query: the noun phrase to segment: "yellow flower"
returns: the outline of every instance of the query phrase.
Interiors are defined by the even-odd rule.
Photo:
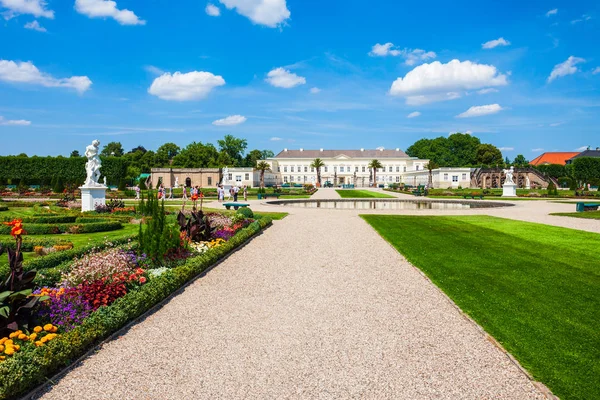
[[[29,340],[34,341],[35,341],[37,337],[37,333],[34,333],[29,336]]]
[[[5,356],[0,356],[0,361],[3,361],[7,358]]]
[[[21,340],[27,340],[28,338],[26,334],[21,333],[21,334],[18,335],[18,339]]]
[[[5,354],[10,356],[14,354],[15,352],[15,351],[11,346],[10,348],[6,348],[4,352],[5,352]]]
[[[42,327],[38,326],[37,326],[34,328],[34,332],[37,333],[41,332],[43,329]]]
[[[53,329],[53,325],[51,324],[46,324],[45,326],[44,324],[43,330],[48,332],[52,330]]]
[[[53,326],[51,330],[52,334],[53,333],[57,332],[58,328],[55,326]]]
[[[50,333],[52,334],[49,334],[45,337],[49,340],[48,341],[55,339],[58,335],[54,333]]]
[[[43,346],[45,344],[41,341],[36,341],[35,344],[37,347]]]
[[[14,345],[14,349],[15,351],[19,351],[20,349],[20,345]]]
[[[0,344],[4,344],[8,339],[9,338],[5,337],[1,339],[0,340]]]
[[[4,345],[0,345],[0,353],[4,351],[5,347]]]
[[[11,339],[7,340],[4,342],[5,346],[12,346],[14,342],[12,341],[14,340],[9,340]]]
[[[18,336],[19,335],[18,331],[16,332],[14,332],[9,335],[9,338],[12,339]]]

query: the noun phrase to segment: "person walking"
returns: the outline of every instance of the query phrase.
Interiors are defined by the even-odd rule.
[[[136,185],[135,187],[135,191],[136,195],[135,199],[138,200],[140,199],[140,189],[139,185]]]
[[[237,202],[238,200],[239,187],[238,186],[234,186],[233,188],[233,192],[234,202]]]
[[[224,200],[224,190],[222,186],[221,185],[217,187],[217,191],[218,199],[219,202],[223,202]]]
[[[230,201],[232,200],[233,196],[233,187],[230,187],[229,191],[228,192],[229,194],[227,200]]]
[[[248,189],[247,185],[244,185],[243,189],[243,193],[244,201],[247,201],[248,193]]]
[[[188,199],[187,194],[187,187],[185,186],[183,186],[183,194],[182,198],[183,200],[187,200]]]

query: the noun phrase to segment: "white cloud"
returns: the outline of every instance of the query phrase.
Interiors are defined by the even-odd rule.
[[[145,70],[149,73],[155,75],[162,75],[166,73],[165,71],[155,66],[151,65],[147,65],[145,66],[144,67],[144,71]]]
[[[120,25],[145,25],[146,21],[142,20],[131,11],[126,9],[121,10],[117,8],[117,2],[110,0],[75,0],[75,10],[79,13],[87,16],[91,18],[100,17],[109,17],[115,19]]]
[[[592,72],[592,74],[597,75],[595,74],[600,74],[600,67],[596,67]]]
[[[406,116],[408,117],[406,118],[413,118],[417,117],[421,115],[421,113],[417,111],[413,112],[412,112]]]
[[[206,14],[207,14],[210,16],[216,17],[220,16],[220,9],[214,5],[209,3],[206,7],[205,10]]]
[[[317,87],[314,87],[310,89],[310,93],[313,94],[317,94],[321,92],[321,89]]]
[[[53,19],[54,17],[54,11],[46,9],[47,3],[45,0],[0,0],[0,6],[9,10],[1,14],[7,19],[10,19],[19,14],[30,14],[36,17],[43,17]]]
[[[225,85],[225,81],[221,76],[217,76],[209,72],[199,71],[194,71],[187,73],[182,73],[178,71],[173,74],[166,73],[156,78],[147,92],[164,100],[183,101],[197,100],[205,98],[214,88]]]
[[[479,64],[469,61],[462,62],[456,59],[444,64],[438,61],[418,66],[406,74],[404,78],[399,77],[392,84],[389,93],[394,96],[402,96],[406,97],[407,104],[416,105],[431,102],[455,99],[461,96],[460,90],[470,90],[496,86],[502,86],[507,84],[507,76],[502,74],[492,65]]]
[[[548,125],[551,127],[556,127],[562,125],[562,122],[556,122],[558,123],[552,123]]]
[[[577,151],[582,152],[588,149],[589,146],[582,146],[580,147],[574,150]]]
[[[399,50],[393,43],[390,42],[383,44],[378,43],[374,45],[368,55],[375,57],[396,56],[402,56],[405,60],[405,64],[411,66],[417,64],[418,62],[425,61],[436,58],[436,53],[432,51],[427,51],[420,49],[407,49]]]
[[[494,88],[483,88],[485,89],[478,90],[477,93],[480,94],[485,94],[494,93],[498,92],[498,90]]]
[[[549,82],[553,81],[554,79],[568,75],[574,74],[579,71],[576,65],[580,63],[585,62],[585,59],[577,57],[571,56],[564,62],[556,65],[555,66],[547,80]]]
[[[247,119],[246,117],[239,115],[233,115],[225,118],[214,121],[213,122],[212,124],[218,126],[231,126],[240,124],[245,122]]]
[[[551,17],[549,16],[556,15],[558,13],[558,9],[553,9],[549,10],[546,14],[546,17]]]
[[[580,22],[588,21],[589,20],[593,18],[589,15],[585,14],[579,18],[571,21],[571,24],[576,24]]]
[[[504,109],[498,104],[489,104],[491,105],[473,106],[466,111],[458,115],[457,118],[463,118],[476,117],[494,114],[499,112]]]
[[[27,23],[24,26],[24,28],[34,30],[40,32],[47,32],[46,28],[42,27],[37,20],[34,20],[34,21]]]
[[[279,26],[289,19],[291,14],[289,10],[287,9],[286,0],[219,0],[221,4],[225,5],[229,9],[235,9],[237,13],[250,19],[253,23],[275,28]]]
[[[0,116],[0,125],[3,126],[27,126],[31,125],[31,121],[25,120],[5,120],[4,117]]]
[[[291,72],[290,71],[280,67],[272,70],[268,73],[266,81],[273,86],[288,89],[306,83],[306,79]]]
[[[0,81],[15,83],[22,83],[38,85],[46,87],[64,87],[74,89],[80,93],[82,93],[89,89],[93,82],[86,76],[75,76],[68,78],[55,78],[48,74],[42,73],[32,62],[16,62],[8,60],[0,60]]]
[[[514,147],[499,147],[498,149],[501,151],[513,151],[514,149]]]
[[[490,49],[494,48],[498,46],[509,46],[511,43],[502,37],[499,38],[494,40],[492,40],[482,44],[482,48],[485,49]]]
[[[279,137],[273,137],[269,140],[272,141],[282,141],[283,139]]]
[[[541,152],[545,150],[542,148],[535,148],[531,150],[533,151],[531,152]]]

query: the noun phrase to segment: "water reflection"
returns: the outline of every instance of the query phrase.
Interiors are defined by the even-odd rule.
[[[309,208],[337,209],[376,210],[417,210],[421,209],[426,210],[438,209],[451,210],[457,210],[475,208],[485,208],[510,206],[513,204],[484,202],[437,201],[401,200],[307,200],[305,201],[276,201],[268,202],[268,204],[294,207]]]

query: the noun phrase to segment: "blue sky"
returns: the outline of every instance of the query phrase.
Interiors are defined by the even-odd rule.
[[[467,131],[500,148],[511,159],[521,152],[530,160],[543,151],[573,151],[583,146],[600,146],[600,3],[596,1],[468,1],[390,2],[286,0],[139,1],[127,0],[0,0],[0,154],[68,155],[73,149],[83,150],[90,140],[121,141],[127,150],[140,144],[151,150],[168,141],[184,146],[193,141],[214,142],[226,134],[247,138],[250,148],[280,150],[284,148],[406,148],[417,140]]]

